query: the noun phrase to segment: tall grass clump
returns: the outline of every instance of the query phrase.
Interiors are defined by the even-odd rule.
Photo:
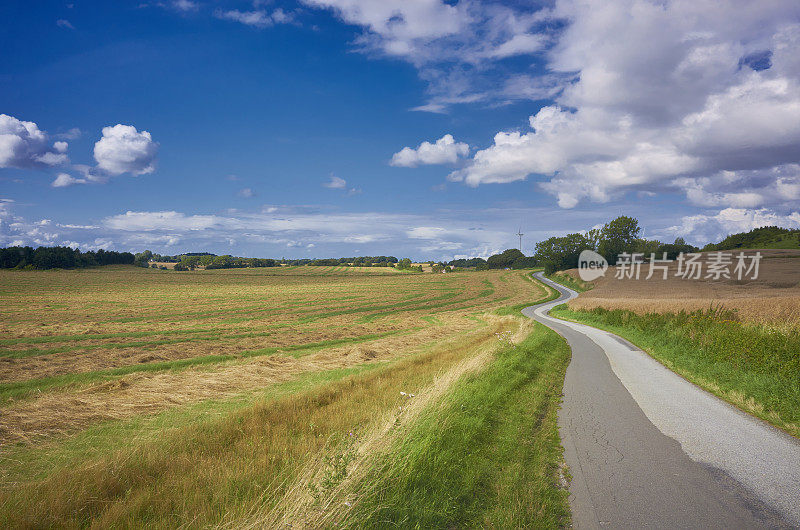
[[[338,525],[350,528],[372,528],[384,526],[389,522],[400,528],[522,528],[567,526],[569,519],[566,490],[559,488],[561,451],[556,419],[565,372],[571,354],[564,340],[554,332],[537,324],[535,330],[521,343],[499,352],[487,370],[464,377],[440,406],[431,408],[383,459],[375,464],[374,470],[354,494],[354,507]]]
[[[738,322],[735,312],[717,308],[688,312],[639,314],[625,310],[609,310],[601,308],[574,312],[561,305],[552,314],[611,331],[632,341],[667,366],[707,390],[795,435],[800,435],[800,329],[779,329]]]

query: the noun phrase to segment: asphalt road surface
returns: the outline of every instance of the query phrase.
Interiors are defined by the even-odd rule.
[[[566,339],[572,350],[572,359],[566,374],[563,402],[559,415],[560,433],[572,479],[570,486],[570,504],[575,528],[800,528],[800,444],[796,439],[735,408],[681,378],[620,337],[591,327],[557,319],[546,314],[553,308],[578,294],[554,283],[536,273],[537,278],[563,293],[557,301],[526,308],[523,313],[555,330]]]

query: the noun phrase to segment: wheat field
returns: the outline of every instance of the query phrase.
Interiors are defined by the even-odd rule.
[[[688,312],[713,308],[730,310],[736,320],[747,323],[785,328],[800,328],[800,251],[784,250],[761,250],[763,257],[760,265],[759,276],[755,281],[719,280],[706,279],[692,280],[675,277],[677,263],[670,264],[667,280],[663,280],[658,273],[647,281],[645,272],[639,279],[616,279],[616,267],[611,267],[603,278],[593,282],[594,287],[568,303],[570,308],[576,310],[587,310],[600,307],[611,310],[620,309],[633,311],[639,314]],[[577,270],[571,270],[567,273],[577,278]],[[747,250],[748,255],[756,251]]]

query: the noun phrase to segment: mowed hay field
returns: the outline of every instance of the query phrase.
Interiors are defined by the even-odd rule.
[[[782,328],[800,328],[800,251],[790,250],[760,250],[763,257],[760,265],[759,276],[756,280],[738,281],[734,279],[714,281],[709,279],[689,280],[676,277],[677,263],[673,262],[670,266],[667,280],[663,280],[660,272],[656,271],[650,280],[646,280],[648,265],[643,265],[640,279],[615,279],[616,267],[611,267],[603,278],[593,281],[594,287],[569,303],[570,309],[583,310],[597,308],[630,310],[639,314],[705,310],[711,307],[722,308],[732,311],[738,321],[776,326]],[[567,271],[570,276],[577,277],[577,270]],[[745,255],[752,255],[757,250],[744,250]],[[728,251],[735,255],[738,251]]]
[[[529,418],[549,441],[539,455],[538,491],[550,491],[561,454],[555,429],[555,411],[569,353],[558,336],[534,326],[509,308],[524,306],[551,294],[525,271],[495,271],[443,274],[409,274],[389,268],[295,267],[178,272],[120,266],[68,271],[0,271],[0,295],[3,299],[0,347],[0,526],[176,526],[241,525],[254,520],[260,526],[276,512],[291,517],[297,527],[320,518],[320,506],[359,459],[367,461],[367,455],[356,452],[344,464],[336,459],[343,446],[373,447],[392,428],[410,429],[415,416],[443,401],[462,378],[489,370],[508,351],[531,364],[530,348],[542,355],[526,372],[525,381],[541,391],[524,395],[544,411]],[[538,514],[559,522],[568,517],[563,496],[548,494],[546,499],[525,500]]]

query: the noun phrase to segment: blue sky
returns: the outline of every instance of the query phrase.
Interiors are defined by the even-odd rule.
[[[670,240],[680,235],[698,244],[767,223],[800,228],[800,9],[795,2],[671,2],[623,1],[493,2],[425,0],[372,0],[91,2],[77,0],[66,2],[4,2],[0,13],[0,244],[63,245],[170,253],[202,250],[240,255],[289,257],[391,254],[429,259],[486,254],[516,245],[515,231],[524,228],[526,253],[543,237],[589,228],[622,213],[639,217],[648,236]]]

